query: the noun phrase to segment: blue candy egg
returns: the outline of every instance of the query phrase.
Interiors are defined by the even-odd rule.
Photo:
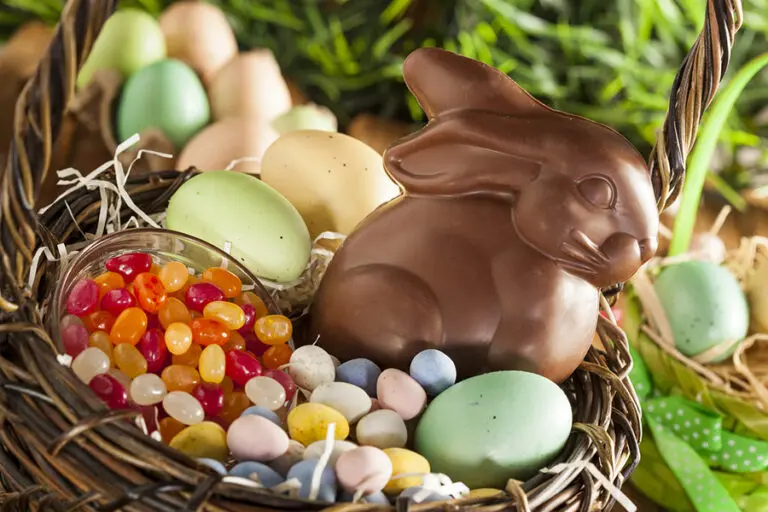
[[[226,467],[220,462],[216,460],[208,458],[198,458],[197,461],[198,462],[211,468],[221,475],[226,475],[227,473]]]
[[[287,475],[287,481],[295,477],[301,484],[301,488],[299,492],[299,498],[304,499],[309,499],[312,477],[315,468],[319,461],[316,459],[308,459],[295,464],[289,471]],[[323,470],[316,500],[331,503],[335,502],[337,491],[337,480],[334,472],[331,467],[326,466]]]
[[[263,417],[269,420],[274,423],[278,426],[282,427],[280,419],[276,413],[262,406],[251,406],[243,411],[242,416],[251,415],[255,415]]]
[[[249,478],[254,474],[258,475],[259,482],[266,487],[270,488],[280,484],[286,480],[276,471],[267,465],[257,462],[251,461],[247,461],[236,464],[229,472],[230,476]]]
[[[370,360],[363,358],[348,360],[336,368],[336,381],[345,382],[361,388],[367,392],[369,396],[376,397],[376,384],[381,372],[380,367]]]
[[[455,384],[457,376],[456,366],[449,356],[439,350],[433,349],[427,349],[417,354],[410,363],[410,376],[422,385],[429,396],[436,396],[454,384]]]
[[[360,501],[364,503],[375,504],[389,505],[391,504],[389,500],[382,491],[375,493],[362,497]],[[354,494],[343,491],[340,495],[340,501],[343,502],[349,503],[353,502]]]

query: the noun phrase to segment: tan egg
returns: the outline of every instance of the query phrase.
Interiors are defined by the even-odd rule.
[[[260,168],[258,159],[262,157],[265,151],[278,137],[277,132],[266,123],[252,118],[228,118],[210,125],[191,139],[181,153],[177,163],[177,168],[186,169],[193,166],[205,171],[212,170],[222,170],[235,160],[244,159],[233,167],[234,170],[244,172],[258,172]]]
[[[383,167],[382,157],[373,149],[356,139],[344,134],[313,130],[301,130],[283,135],[267,149],[262,160],[261,179],[286,197],[302,215],[313,238],[325,230],[349,234],[359,222],[380,205],[398,196],[401,190],[388,176]]]
[[[159,22],[166,39],[168,57],[183,61],[199,73],[204,83],[208,86],[216,73],[228,62],[237,55],[238,49],[234,34],[222,11],[209,3],[196,1],[182,1],[171,4],[160,16]]]
[[[209,93],[214,119],[223,119],[229,117],[249,116],[268,122],[288,111],[292,106],[291,95],[274,55],[270,50],[261,49],[239,54],[225,65],[215,76],[210,86]]]

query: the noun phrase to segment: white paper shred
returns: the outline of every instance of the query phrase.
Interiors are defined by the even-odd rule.
[[[544,468],[539,471],[543,473],[558,474],[566,470],[579,471],[585,469],[596,479],[597,479],[613,498],[629,512],[637,512],[637,506],[622,492],[620,488],[616,486],[610,481],[603,474],[595,465],[588,461],[576,461],[578,462],[562,463],[558,464],[551,468]]]
[[[322,453],[313,471],[309,495],[309,500],[315,500],[320,489],[322,475],[329,461],[332,454],[335,440],[335,433],[336,423],[328,423],[323,452]]]

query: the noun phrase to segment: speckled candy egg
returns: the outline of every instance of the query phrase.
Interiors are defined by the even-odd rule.
[[[342,382],[331,382],[322,384],[313,391],[310,398],[310,402],[325,404],[342,413],[350,424],[353,424],[370,411],[371,407],[371,400],[367,393],[362,389],[354,385]]]
[[[232,454],[237,460],[246,461],[271,461],[284,454],[288,450],[289,440],[287,434],[279,427],[264,417],[255,415],[246,415],[237,419],[231,424],[227,434],[227,444]]]
[[[376,397],[376,387],[377,381],[381,373],[381,368],[369,359],[361,358],[355,358],[340,364],[336,369],[336,381],[345,382],[361,388],[367,392],[369,396]]]
[[[391,459],[380,449],[369,446],[363,446],[343,453],[336,462],[335,467],[337,477],[340,484],[345,490],[352,493],[361,491],[366,495],[382,491],[385,486],[391,478],[393,469]]]
[[[406,445],[408,438],[408,432],[404,421],[400,415],[394,411],[387,409],[382,409],[370,413],[361,419],[356,426],[356,440],[362,445],[371,445],[382,449],[391,448],[400,448]]]
[[[477,376],[458,383],[442,393],[430,404],[421,418],[415,433],[415,448],[430,462],[433,472],[446,474],[455,481],[460,481],[471,488],[484,487],[496,487],[503,488],[509,478],[525,480],[551,461],[563,448],[571,431],[572,415],[570,403],[564,392],[553,382],[536,374],[519,371],[500,371]]]
[[[180,451],[193,458],[207,458],[222,462],[226,461],[229,455],[227,447],[227,434],[221,426],[208,420],[200,423],[186,427],[174,437],[170,442],[170,447]]]
[[[410,376],[420,384],[430,396],[436,396],[451,386],[456,383],[457,371],[454,362],[444,353],[435,349],[427,349],[417,354],[411,362],[409,372]]]
[[[332,449],[328,464],[332,467],[334,467],[339,457],[346,452],[357,448],[357,445],[351,442],[343,440],[335,440],[333,443]],[[320,459],[326,447],[326,440],[321,440],[313,443],[306,447],[303,454],[303,459]]]
[[[735,277],[725,268],[711,262],[695,260],[682,262],[666,267],[655,281],[655,290],[668,318],[676,347],[685,355],[696,356],[724,342],[731,341],[741,341],[746,336],[749,322],[749,312],[746,298]],[[713,358],[712,362],[718,362],[727,359],[737,347],[737,342],[718,357]]]
[[[289,412],[287,419],[288,428],[291,438],[307,446],[315,442],[326,438],[328,428],[331,423],[335,424],[334,437],[338,440],[345,440],[349,434],[349,424],[341,413],[325,405],[316,403],[305,403],[299,405]]]
[[[312,477],[319,460],[309,459],[298,463],[290,469],[287,475],[288,480],[295,478],[300,482],[301,486],[298,494],[300,499],[309,499],[310,495]],[[323,469],[320,481],[319,491],[315,499],[319,501],[334,503],[337,493],[337,481],[336,476],[331,467],[327,466]]]
[[[262,463],[251,461],[247,461],[236,464],[228,473],[231,476],[246,478],[256,480],[266,487],[270,488],[280,484],[284,481],[283,476],[270,467]]]
[[[305,451],[304,445],[294,440],[290,440],[288,448],[284,454],[270,462],[269,466],[282,475],[286,475],[290,469],[293,466],[304,459],[303,455]]]
[[[387,369],[382,372],[377,383],[377,396],[379,401],[383,407],[396,411],[405,420],[409,420],[416,417],[422,410],[426,403],[426,393],[423,387],[407,373],[397,369]]]
[[[288,372],[298,387],[311,391],[322,384],[333,382],[335,378],[335,366],[331,357],[325,350],[320,347],[313,345],[308,345],[297,348],[292,354],[289,361]]]

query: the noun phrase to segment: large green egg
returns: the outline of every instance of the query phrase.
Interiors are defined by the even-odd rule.
[[[458,383],[440,394],[429,406],[423,415],[416,430],[415,448],[429,461],[433,472],[442,473],[473,488],[504,488],[509,477],[523,480],[532,476],[559,454],[568,439],[572,424],[572,410],[566,394],[553,382],[539,375],[520,371],[500,371],[477,376]]]
[[[734,275],[723,267],[707,261],[692,260],[671,265],[663,270],[655,282],[655,290],[668,318],[676,347],[686,356],[695,356],[723,342],[733,340],[740,341],[746,336],[749,322],[749,315],[746,297]],[[735,349],[736,344],[731,349],[713,362],[722,361],[731,355]]]
[[[230,254],[258,277],[286,283],[299,277],[309,261],[311,242],[307,227],[299,213],[283,196],[261,181],[249,175],[232,171],[208,171],[194,177],[181,186],[171,199],[167,211],[166,228],[196,236],[224,250],[226,241],[231,244]]]

